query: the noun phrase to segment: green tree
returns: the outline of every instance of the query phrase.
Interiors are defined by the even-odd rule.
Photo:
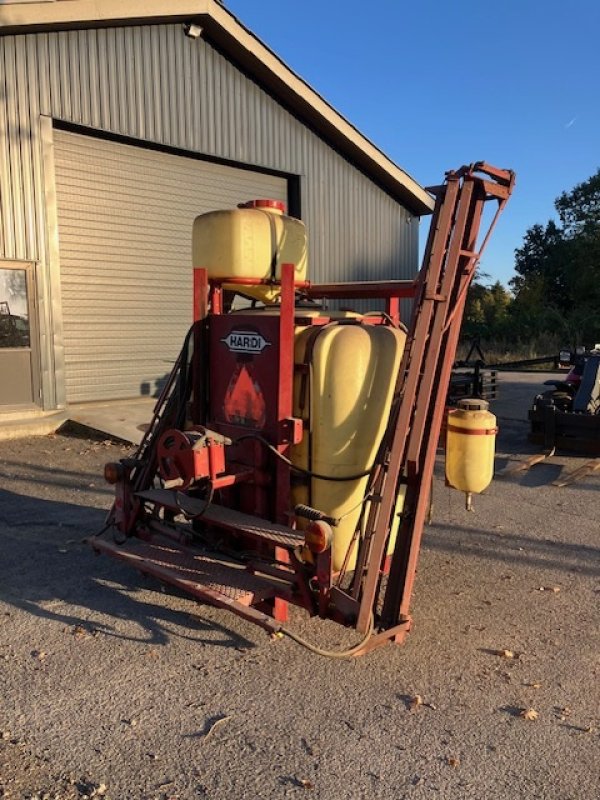
[[[590,179],[575,186],[571,191],[562,193],[555,201],[559,222],[550,221],[544,226],[537,223],[526,232],[522,246],[515,251],[515,270],[517,274],[510,284],[515,294],[515,300],[509,312],[515,324],[514,331],[527,336],[534,336],[541,333],[554,333],[560,335],[569,345],[592,344],[600,339],[600,169]]]
[[[479,338],[491,341],[504,338],[505,330],[509,317],[509,310],[511,303],[511,295],[499,281],[489,287],[475,281],[471,286],[468,293],[462,332],[464,337],[470,339]]]

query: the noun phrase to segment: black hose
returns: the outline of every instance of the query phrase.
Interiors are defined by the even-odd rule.
[[[183,429],[185,423],[186,405],[191,393],[191,383],[190,379],[191,365],[189,357],[189,351],[191,339],[196,325],[192,325],[189,329],[185,337],[181,350],[179,358],[180,362],[180,370],[176,380],[175,393],[177,400],[177,404],[174,428]]]
[[[320,480],[335,482],[344,482],[356,480],[371,475],[372,466],[366,470],[349,476],[328,476],[297,466],[274,446],[259,434],[249,433],[241,436],[234,440],[232,444],[237,444],[245,440],[251,439],[259,441],[264,446],[278,458],[288,465],[294,471],[307,476]]]

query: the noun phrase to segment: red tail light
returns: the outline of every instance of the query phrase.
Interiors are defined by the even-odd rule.
[[[311,522],[305,532],[305,544],[313,554],[319,554],[324,552],[331,547],[333,536],[331,526],[320,520]]]
[[[123,466],[117,462],[110,462],[105,464],[104,469],[104,478],[107,483],[111,484],[115,484],[123,479],[124,473]]]

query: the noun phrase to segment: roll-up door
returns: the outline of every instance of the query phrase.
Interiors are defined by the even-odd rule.
[[[67,398],[69,402],[136,397],[142,394],[154,395],[172,366],[192,319],[191,233],[194,216],[210,210],[234,207],[240,202],[259,197],[287,200],[287,180],[279,177],[57,130],[54,136],[63,326]]]

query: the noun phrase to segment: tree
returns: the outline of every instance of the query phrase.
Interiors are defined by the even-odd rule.
[[[565,236],[571,238],[583,233],[597,234],[600,226],[600,168],[596,173],[586,181],[577,185],[569,192],[564,192],[555,200],[555,206],[560,218]]]
[[[555,201],[559,222],[549,221],[546,225],[536,224],[526,232],[522,246],[515,251],[515,270],[518,275],[509,282],[516,296],[510,311],[512,316],[529,336],[545,332],[560,334],[570,345],[591,344],[600,340],[600,168],[590,179],[575,186],[571,191],[562,193]]]
[[[470,341],[475,340],[481,340],[488,344],[506,340],[509,328],[512,297],[505,287],[498,281],[491,286],[486,286],[476,280],[470,287],[468,292],[462,331],[463,339]]]

